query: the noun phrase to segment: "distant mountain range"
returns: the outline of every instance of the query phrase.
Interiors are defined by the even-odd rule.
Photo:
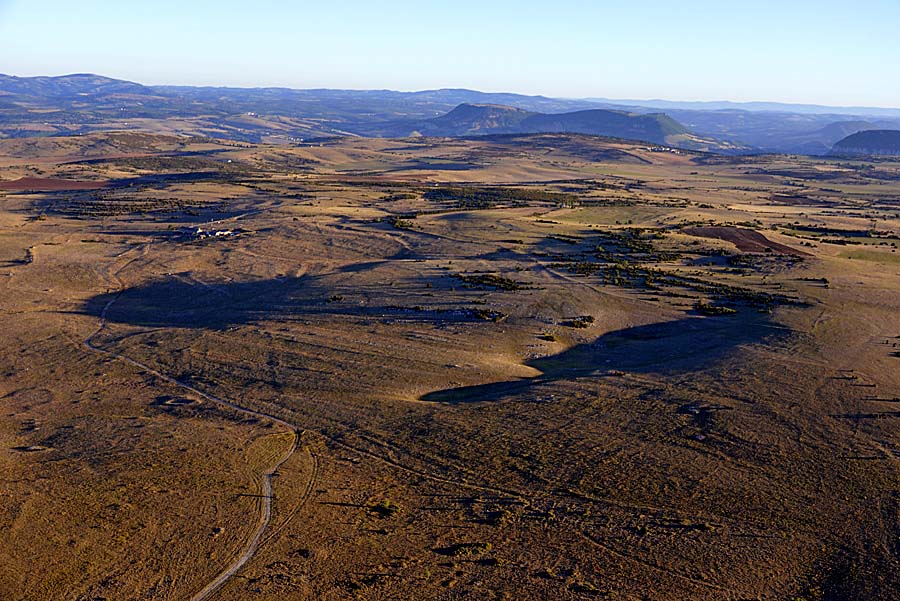
[[[766,112],[804,114],[847,114],[886,118],[900,118],[900,108],[862,107],[840,107],[823,105],[773,102],[696,101],[672,101],[659,99],[647,100],[633,100],[593,98],[587,100],[608,104],[650,108],[658,110],[688,110],[713,111],[734,110],[756,112]]]
[[[835,109],[805,105],[710,103],[683,103],[663,101],[621,101],[565,99],[452,89],[412,92],[269,88],[240,88],[151,86],[89,74],[54,77],[17,77],[0,75],[0,138],[79,134],[108,129],[177,133],[256,142],[287,142],[326,136],[403,136],[407,135],[462,136],[488,134],[562,131],[630,138],[654,143],[721,152],[776,152],[826,154],[841,138],[858,131],[900,128],[900,109]]]
[[[686,149],[723,152],[742,152],[750,149],[717,140],[698,136],[670,117],[661,113],[643,114],[604,109],[593,109],[560,113],[541,113],[503,105],[463,103],[448,113],[434,118],[422,120],[404,120],[374,125],[365,131],[369,135],[384,137],[431,136],[436,137],[465,137],[483,135],[545,133],[574,133],[643,141]]]
[[[601,109],[592,109],[574,112],[556,113],[541,113],[505,105],[463,103],[445,115],[425,120],[386,124],[384,132],[388,135],[408,135],[413,134],[440,136],[467,136],[489,134],[528,133],[581,133],[649,141],[665,144],[667,137],[689,133],[685,127],[663,114],[644,115]]]
[[[833,146],[832,154],[840,155],[860,155],[883,156],[900,156],[900,130],[873,130],[855,133],[841,140]]]

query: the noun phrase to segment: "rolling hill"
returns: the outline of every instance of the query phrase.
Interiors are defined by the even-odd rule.
[[[845,138],[834,145],[832,153],[840,155],[867,155],[900,156],[900,130],[874,130],[858,132]]]
[[[92,97],[119,94],[137,94],[144,95],[153,94],[150,88],[136,83],[90,74],[76,74],[59,77],[18,77],[0,74],[0,95],[17,95],[39,99],[53,98]]]
[[[799,107],[793,112],[792,105],[675,103],[661,104],[589,99],[565,99],[507,93],[489,93],[457,88],[408,92],[372,90],[152,86],[91,74],[77,74],[54,77],[19,77],[0,75],[0,138],[84,134],[107,130],[127,130],[166,134],[183,134],[252,142],[286,143],[324,136],[399,136],[411,134],[457,136],[504,132],[576,132],[636,139],[693,149],[734,153],[761,152],[825,154],[844,136],[865,129],[900,129],[900,120],[889,110],[830,109],[826,107]]]
[[[594,109],[562,113],[543,113],[528,111],[517,107],[488,104],[463,103],[445,115],[426,120],[407,120],[376,124],[365,130],[368,135],[387,137],[428,136],[437,137],[461,137],[504,134],[569,133],[593,135],[671,145],[683,148],[701,150],[735,151],[739,148],[714,139],[706,139],[693,135],[686,127],[664,114],[640,114],[614,110]]]
[[[664,143],[667,136],[689,133],[682,125],[662,114],[642,115],[616,111],[598,109],[554,114],[534,112],[510,106],[463,103],[448,113],[432,119],[385,124],[381,133],[401,137],[415,133],[423,135],[451,137],[491,134],[528,133],[575,133],[599,135]]]
[[[522,124],[537,113],[514,107],[490,104],[475,104],[463,103],[445,115],[424,121],[397,125],[399,133],[411,126],[424,135],[451,136],[463,136],[498,133],[513,133],[521,131]]]

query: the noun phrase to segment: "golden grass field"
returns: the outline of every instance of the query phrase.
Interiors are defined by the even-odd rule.
[[[900,162],[769,156],[733,158],[654,151],[638,143],[560,135],[405,140],[337,139],[292,146],[248,144],[144,134],[99,133],[86,136],[0,141],[0,478],[0,598],[7,600],[354,599],[891,600],[900,592]]]

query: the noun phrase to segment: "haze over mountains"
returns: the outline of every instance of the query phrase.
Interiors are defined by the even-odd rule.
[[[503,105],[463,103],[445,115],[425,120],[407,120],[375,125],[365,133],[382,137],[405,137],[413,135],[421,135],[439,137],[463,137],[479,135],[538,133],[575,133],[644,141],[700,150],[734,151],[743,149],[711,138],[705,139],[694,135],[680,123],[663,113],[641,114],[617,110],[595,109],[558,113],[541,113]]]
[[[697,110],[708,111],[733,110],[758,111],[803,114],[844,114],[867,115],[875,117],[900,118],[900,109],[896,108],[853,106],[833,106],[813,104],[798,104],[778,102],[764,102],[760,101],[748,102],[720,101],[675,101],[658,99],[646,100],[592,98],[588,100],[604,103],[650,108],[660,110]]]
[[[564,99],[453,89],[413,92],[267,88],[224,88],[169,86],[152,86],[87,74],[54,77],[17,77],[0,75],[0,137],[23,137],[85,133],[110,128],[199,135],[255,142],[272,142],[340,135],[379,136],[463,136],[506,133],[567,132],[626,138],[693,149],[734,153],[763,152],[826,154],[842,139],[859,131],[900,129],[900,109],[857,108],[838,109],[808,105],[787,105],[775,103],[688,103],[664,101],[616,101],[589,99]]]
[[[900,131],[892,130],[871,130],[858,132],[847,137],[836,144],[833,149],[833,154],[848,155],[858,154],[865,155],[900,156]]]

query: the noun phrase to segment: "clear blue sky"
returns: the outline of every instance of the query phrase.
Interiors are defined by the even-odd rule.
[[[453,87],[577,97],[757,100],[900,107],[900,0],[621,0],[615,1],[539,0],[335,0],[255,1],[217,0],[0,0],[0,72],[17,75],[91,72],[148,83],[257,86],[418,89]]]

